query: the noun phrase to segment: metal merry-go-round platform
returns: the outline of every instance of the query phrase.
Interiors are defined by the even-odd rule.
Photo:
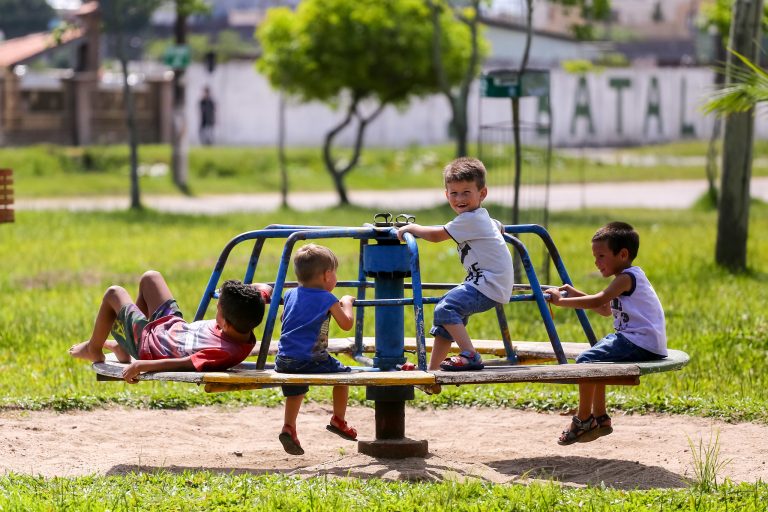
[[[549,233],[539,225],[509,225],[504,227],[504,239],[516,251],[523,266],[528,283],[515,285],[508,308],[522,301],[534,301],[549,338],[547,342],[511,341],[504,306],[497,306],[496,311],[501,340],[472,340],[476,350],[484,354],[485,370],[463,372],[427,371],[427,354],[432,341],[424,336],[424,306],[438,303],[440,296],[424,296],[425,290],[448,290],[456,284],[422,282],[418,245],[411,233],[405,233],[403,244],[396,237],[397,227],[414,219],[403,214],[394,219],[387,214],[376,214],[374,223],[356,227],[332,227],[276,224],[235,236],[223,249],[202,296],[194,320],[202,320],[211,301],[218,298],[217,286],[230,253],[239,243],[254,242],[243,280],[251,284],[266,240],[284,240],[282,255],[273,286],[273,292],[255,362],[247,361],[226,371],[206,372],[152,372],[141,374],[137,380],[173,381],[202,385],[208,393],[273,387],[285,384],[366,386],[366,397],[376,403],[376,441],[358,443],[359,451],[375,456],[398,457],[426,455],[427,442],[405,439],[404,403],[414,398],[414,386],[429,393],[437,393],[442,385],[534,382],[571,384],[591,382],[615,385],[637,385],[643,375],[680,369],[688,363],[688,354],[671,349],[667,358],[652,362],[571,364],[567,362],[597,340],[584,310],[574,310],[585,336],[582,343],[561,343],[543,291],[549,286],[540,283],[525,246],[517,236],[530,233],[539,237],[547,249],[562,284],[573,284]],[[310,375],[277,373],[266,359],[277,350],[272,339],[283,291],[298,284],[286,280],[292,253],[297,242],[340,238],[359,239],[358,279],[353,281],[339,281],[336,287],[356,289],[354,337],[329,340],[328,352],[348,354],[360,364],[348,373]],[[120,380],[124,365],[109,356],[105,362],[92,364],[100,380]],[[365,307],[375,307],[375,337],[363,337]],[[405,338],[404,315],[406,306],[412,307],[415,320],[414,337]],[[417,365],[413,371],[401,371],[407,351],[416,353]],[[368,298],[368,288],[374,288],[374,299]]]

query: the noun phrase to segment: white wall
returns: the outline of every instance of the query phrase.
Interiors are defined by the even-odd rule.
[[[712,87],[713,71],[703,68],[657,68],[637,69],[627,68],[589,74],[580,88],[579,77],[556,69],[551,72],[551,100],[553,107],[553,141],[556,146],[638,145],[685,138],[681,126],[691,125],[696,139],[708,139],[714,118],[704,115],[700,109]],[[249,63],[235,62],[217,66],[216,71],[210,76],[201,65],[191,65],[187,73],[187,111],[191,129],[191,142],[196,144],[199,119],[198,102],[203,86],[209,85],[217,105],[216,143],[228,145],[272,145],[276,144],[279,97]],[[432,144],[449,142],[447,126],[451,116],[444,96],[435,96],[413,101],[404,111],[389,107],[368,127],[366,145],[399,147],[414,143]],[[287,144],[320,146],[326,131],[341,120],[343,113],[317,103],[303,105],[293,102],[287,107]],[[472,140],[476,137],[478,125],[511,120],[511,108],[509,99],[479,98],[475,85],[470,101],[469,116]],[[536,121],[537,105],[536,99],[526,98],[521,103],[522,120]],[[629,80],[630,86],[621,91],[622,128],[617,123],[619,105],[617,88],[611,86],[611,80]],[[756,133],[761,138],[768,137],[766,116],[756,115]],[[579,104],[591,114],[594,132],[590,133],[586,116],[575,116]],[[340,142],[348,144],[352,142],[352,132],[340,137]],[[658,116],[653,112],[657,104]]]

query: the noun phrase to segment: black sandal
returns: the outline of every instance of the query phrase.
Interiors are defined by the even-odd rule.
[[[613,432],[613,428],[611,424],[605,425],[605,423],[611,422],[611,418],[606,414],[600,416],[595,418],[598,427],[596,433],[598,437],[606,436]]]
[[[573,444],[577,442],[588,442],[597,439],[599,426],[593,415],[590,415],[586,420],[580,420],[577,416],[573,416],[570,428],[562,432],[558,440],[558,444],[563,446]]]

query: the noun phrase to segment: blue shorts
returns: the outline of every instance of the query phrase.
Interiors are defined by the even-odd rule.
[[[134,303],[124,305],[118,313],[115,321],[111,330],[111,334],[118,344],[135,359],[139,359],[139,350],[141,339],[141,334],[144,328],[151,322],[166,316],[175,316],[183,318],[183,315],[175,299],[168,299],[162,304],[147,318]]]
[[[454,342],[452,335],[442,326],[460,324],[467,325],[470,315],[490,310],[499,304],[490,299],[473,287],[462,283],[449,291],[436,305],[433,318],[433,326],[429,333],[434,336],[439,336]]]
[[[275,371],[279,373],[310,374],[339,373],[350,372],[351,368],[343,365],[340,361],[329,355],[327,359],[317,361],[313,360],[295,359],[278,355],[275,360]],[[309,391],[309,386],[285,385],[281,386],[284,397],[303,395]]]
[[[651,352],[634,344],[620,333],[613,333],[606,336],[590,348],[579,354],[575,363],[607,362],[633,362],[650,361],[663,359],[666,357]]]

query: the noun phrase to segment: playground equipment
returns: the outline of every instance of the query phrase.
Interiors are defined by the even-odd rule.
[[[515,285],[510,302],[534,301],[549,338],[548,342],[511,342],[504,307],[498,305],[496,312],[502,340],[472,340],[477,350],[501,357],[485,359],[485,370],[461,372],[427,372],[427,349],[431,346],[424,334],[424,306],[437,303],[441,297],[424,297],[424,290],[448,290],[456,284],[422,282],[418,246],[415,238],[406,232],[404,244],[397,239],[396,228],[416,219],[403,213],[394,219],[388,214],[376,214],[373,223],[358,227],[333,227],[277,224],[236,236],[225,246],[214,268],[196,312],[195,320],[202,319],[212,299],[219,298],[216,289],[230,253],[241,243],[254,241],[243,282],[252,283],[262,250],[267,240],[285,239],[282,254],[273,288],[273,298],[269,306],[256,362],[246,362],[224,372],[158,372],[141,374],[138,380],[166,380],[204,385],[207,392],[217,392],[272,387],[285,384],[366,386],[366,397],[375,403],[375,441],[358,441],[358,451],[372,456],[392,458],[427,455],[427,441],[405,438],[405,401],[414,399],[414,385],[429,392],[438,392],[441,385],[529,382],[572,383],[595,382],[614,385],[637,385],[642,375],[682,368],[688,361],[687,353],[671,350],[668,358],[660,361],[636,363],[567,364],[588,345],[584,343],[561,343],[543,291],[549,286],[541,285],[524,244],[510,233],[535,235],[543,240],[562,283],[572,283],[549,232],[537,225],[505,225],[503,237],[519,256],[529,283]],[[337,288],[356,288],[355,337],[329,340],[329,352],[346,352],[362,364],[349,373],[304,375],[276,373],[267,361],[268,355],[277,351],[272,339],[283,290],[298,284],[286,281],[291,256],[297,242],[342,238],[359,240],[358,280],[337,282]],[[110,359],[92,365],[101,380],[121,380],[122,365]],[[364,311],[368,307],[375,307],[375,338],[363,337]],[[404,306],[412,306],[415,320],[415,337],[406,339],[404,329]],[[596,340],[585,311],[574,309],[588,343],[594,344]],[[405,350],[416,351],[418,371],[398,371],[406,361]],[[368,288],[374,288],[374,299],[367,298]]]

